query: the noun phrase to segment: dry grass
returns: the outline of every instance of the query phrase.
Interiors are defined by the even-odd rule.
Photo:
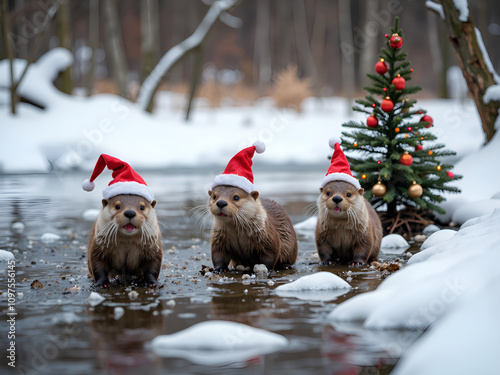
[[[289,65],[286,70],[280,72],[277,76],[276,81],[271,91],[271,97],[274,99],[276,107],[283,108],[291,108],[301,113],[301,104],[305,98],[310,97],[312,94],[310,88],[310,78],[299,78],[297,75],[297,66]]]

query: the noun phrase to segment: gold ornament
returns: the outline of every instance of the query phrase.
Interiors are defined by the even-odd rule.
[[[413,184],[409,187],[408,192],[410,196],[410,197],[415,198],[415,199],[420,197],[423,193],[423,189],[422,186],[413,181]]]
[[[383,185],[379,180],[372,188],[372,194],[377,197],[383,197],[385,194],[387,190],[385,185]]]

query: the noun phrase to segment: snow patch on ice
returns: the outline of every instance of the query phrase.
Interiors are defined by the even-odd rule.
[[[307,237],[314,237],[318,219],[316,215],[294,225],[294,228],[297,234]]]
[[[0,249],[0,262],[8,262],[12,260],[15,260],[15,257],[13,253],[9,251]]]
[[[86,221],[92,222],[96,220],[100,213],[102,211],[98,209],[86,209],[82,214],[82,218]]]
[[[55,242],[61,239],[61,236],[57,234],[48,232],[43,234],[42,234],[41,238],[40,238],[42,242],[46,243],[46,244]]]
[[[178,357],[187,359],[194,363],[219,366],[243,362],[251,358],[280,350],[288,345],[288,341],[284,336],[235,322],[225,321],[206,321],[194,325],[182,331],[169,335],[156,336],[151,342],[150,346],[154,353],[163,357]]]
[[[300,277],[300,278],[290,283],[278,286],[274,291],[313,291],[324,290],[339,289],[352,288],[349,284],[340,277],[329,272],[318,272],[313,274]]]
[[[405,250],[410,247],[409,243],[402,236],[398,234],[390,234],[382,238],[381,247],[382,252],[390,254],[399,254],[404,253]]]

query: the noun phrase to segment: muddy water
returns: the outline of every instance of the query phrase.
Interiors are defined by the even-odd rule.
[[[8,310],[6,262],[0,264],[1,304],[0,345],[2,350],[1,373],[58,374],[125,374],[252,373],[294,374],[313,373],[344,374],[388,374],[404,350],[418,337],[418,333],[393,331],[389,332],[368,331],[355,324],[331,326],[326,317],[335,305],[356,295],[374,289],[386,277],[382,273],[366,268],[351,270],[346,267],[322,267],[316,262],[313,236],[299,235],[299,258],[294,269],[244,279],[242,273],[229,273],[220,277],[206,277],[199,272],[203,265],[211,266],[208,230],[210,223],[194,213],[193,208],[206,202],[206,191],[214,175],[220,171],[216,169],[197,172],[180,171],[141,173],[158,199],[157,210],[163,233],[164,259],[158,289],[147,289],[134,285],[113,285],[107,290],[98,290],[106,300],[97,306],[91,306],[87,297],[94,289],[87,275],[86,244],[92,222],[84,219],[82,214],[86,209],[100,209],[100,192],[108,181],[99,182],[94,193],[84,193],[79,186],[86,175],[72,174],[55,174],[47,176],[0,176],[0,248],[14,252],[16,259],[16,281],[15,370],[8,366],[5,354],[11,341],[7,337],[7,316]],[[199,322],[215,319],[236,321],[281,334],[289,339],[290,345],[280,351],[235,362],[223,361],[209,365],[201,359],[188,353],[162,358],[155,355],[147,345],[156,335],[173,333]],[[281,170],[259,170],[258,182],[262,196],[275,199],[287,209],[294,224],[307,218],[307,207],[317,198],[317,186],[322,170],[300,171]],[[340,296],[328,296],[322,300],[305,300],[292,297],[279,297],[272,291],[276,286],[318,271],[329,271],[347,280],[354,288]],[[61,238],[51,241],[42,241],[46,233],[57,234]],[[37,279],[43,287],[35,290],[30,286]],[[290,181],[302,181],[300,186],[290,186]],[[123,316],[116,315],[119,307],[123,308]],[[396,258],[382,255],[382,261]]]

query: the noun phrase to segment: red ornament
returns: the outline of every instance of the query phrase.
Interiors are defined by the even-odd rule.
[[[375,108],[376,106],[375,102],[374,104],[373,102],[372,107]]]
[[[447,173],[448,177],[452,179],[453,177],[454,179],[454,175],[453,172],[449,171],[447,171]]]
[[[398,49],[402,47],[403,43],[403,39],[396,33],[394,33],[391,37],[389,41],[390,46],[395,49]]]
[[[433,125],[433,120],[431,116],[425,115],[420,119],[420,122],[428,122],[429,124],[424,127],[429,128]]]
[[[392,111],[394,107],[394,104],[388,95],[382,102],[381,104],[381,108],[384,112],[388,112]]]
[[[383,35],[386,37],[384,38],[388,38],[388,34]]]
[[[388,66],[386,62],[385,62],[383,58],[378,62],[376,63],[375,68],[376,72],[382,75],[386,73],[388,70]]]
[[[423,145],[418,144],[420,145],[415,146],[415,151],[419,151],[423,150]]]
[[[366,122],[368,127],[374,128],[378,126],[378,120],[373,114],[367,118],[367,122]]]
[[[407,152],[406,152],[401,156],[400,161],[400,163],[403,165],[407,166],[411,166],[413,162],[413,159],[411,155]]]
[[[405,79],[398,74],[392,81],[392,84],[394,84],[396,90],[401,90],[405,88],[405,83],[406,85]]]

